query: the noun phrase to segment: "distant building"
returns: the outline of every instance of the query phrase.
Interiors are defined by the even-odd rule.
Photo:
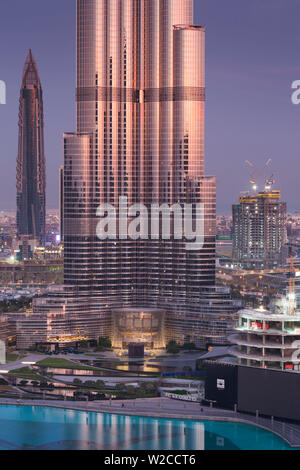
[[[61,243],[63,240],[63,228],[64,208],[64,168],[62,165],[59,170],[59,220],[60,238]]]
[[[45,233],[45,189],[46,185],[45,166],[44,141],[43,102],[42,89],[36,64],[30,49],[25,63],[20,94],[19,121],[19,143],[17,163],[17,225],[18,237],[28,236],[32,239],[37,239],[42,244],[44,243]]]
[[[12,284],[18,284],[34,286],[35,285],[39,286],[56,284],[60,284],[63,279],[63,263],[61,257],[58,253],[59,250],[56,250],[58,254],[52,253],[37,257],[33,260],[29,259],[20,263],[14,263],[0,262],[0,281],[3,286],[8,286]],[[15,256],[19,256],[17,252]]]
[[[233,263],[238,267],[245,269],[273,269],[277,267],[281,264],[281,251],[287,239],[286,218],[286,203],[280,201],[280,191],[266,190],[255,195],[244,195],[240,197],[239,204],[233,205]]]
[[[8,318],[7,315],[1,315],[0,318],[0,341],[2,341],[6,342],[8,339],[10,335],[10,331]]]
[[[25,261],[29,259],[33,259],[34,257],[35,251],[38,246],[39,242],[39,240],[31,238],[31,236],[29,235],[21,235],[17,241],[16,240],[16,245],[14,249],[16,260],[20,262],[24,260]]]

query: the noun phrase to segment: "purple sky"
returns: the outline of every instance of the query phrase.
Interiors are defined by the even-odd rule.
[[[236,201],[240,192],[248,189],[249,172],[244,160],[249,159],[261,168],[267,158],[273,157],[271,171],[275,173],[277,188],[281,189],[290,209],[300,209],[299,192],[300,163],[300,107],[291,104],[291,83],[300,77],[300,4],[299,0],[195,0],[195,22],[207,26],[207,98],[206,131],[206,170],[208,174],[216,174],[218,179],[218,211],[229,213],[231,204]],[[0,79],[7,82],[7,106],[0,106],[0,209],[15,208],[15,172],[17,149],[17,135],[18,103],[21,74],[27,51],[31,47],[38,64],[44,92],[46,153],[47,163],[47,199],[49,208],[56,208],[58,204],[58,168],[62,161],[62,132],[75,130],[74,82],[75,60],[75,0],[53,0],[49,2],[38,0],[9,0],[1,3],[0,28]]]

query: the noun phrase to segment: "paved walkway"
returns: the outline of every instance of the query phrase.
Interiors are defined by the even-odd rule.
[[[87,412],[93,412],[119,414],[133,416],[158,417],[181,419],[205,420],[238,422],[259,427],[275,434],[286,441],[292,447],[300,447],[300,425],[287,423],[277,420],[273,420],[265,418],[261,418],[237,412],[206,407],[202,407],[197,403],[191,403],[172,400],[165,398],[141,399],[125,401],[112,401],[76,402],[32,400],[22,400],[6,399],[0,398],[0,404],[20,405],[31,406],[47,406],[59,408],[79,410]]]
[[[27,362],[32,363],[37,362],[43,359],[44,357],[40,355],[32,353],[29,353],[27,356],[17,360],[18,361],[9,362],[3,365],[0,365],[0,370],[9,372],[9,371],[21,368],[26,367],[26,364],[23,364]]]

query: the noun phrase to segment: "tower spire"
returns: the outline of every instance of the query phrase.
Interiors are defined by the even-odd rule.
[[[30,48],[27,56],[25,62],[23,70],[22,86],[24,87],[33,86],[40,86],[40,80],[38,72],[38,69],[31,48]]]

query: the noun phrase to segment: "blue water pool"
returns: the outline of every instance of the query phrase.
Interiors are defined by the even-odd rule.
[[[10,406],[0,405],[0,450],[12,449],[50,449],[55,450],[64,449],[79,450],[83,449],[128,450],[167,450],[258,449],[273,449],[282,450],[291,448],[285,442],[273,434],[254,427],[241,424],[190,420],[178,420],[159,418],[133,417],[107,414],[101,414],[43,407]]]

